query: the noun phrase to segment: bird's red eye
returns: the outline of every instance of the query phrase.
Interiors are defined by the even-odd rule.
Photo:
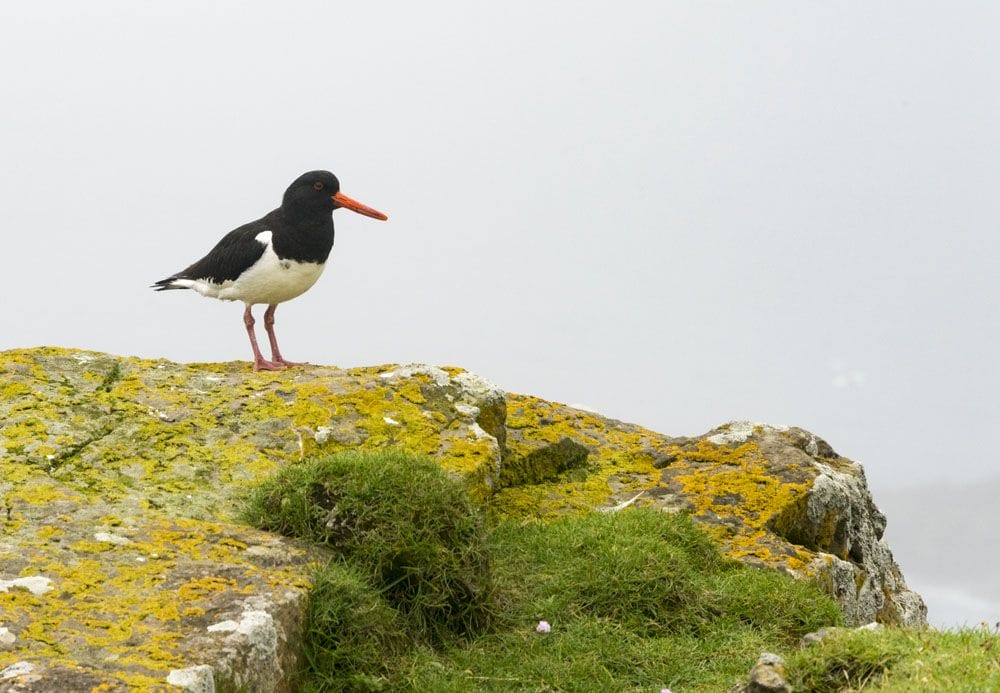
[[[313,188],[318,191],[323,189],[324,187],[324,183],[320,181],[318,181],[313,184]]]

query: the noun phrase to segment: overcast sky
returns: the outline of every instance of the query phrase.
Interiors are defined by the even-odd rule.
[[[187,361],[250,359],[239,306],[185,292],[153,293],[147,286],[200,258],[225,232],[276,207],[287,184],[306,169],[327,168],[340,176],[343,192],[391,215],[388,223],[338,211],[336,246],[325,274],[311,291],[276,312],[283,354],[290,359],[346,366],[410,361],[462,365],[511,390],[581,405],[670,434],[696,435],[732,418],[804,426],[864,465],[878,502],[914,485],[968,484],[997,477],[1000,214],[1000,4],[993,2],[653,2],[618,5],[580,1],[539,3],[0,2],[0,196],[5,222],[0,279],[0,349],[45,344]],[[938,559],[917,540],[900,559],[904,567]],[[889,537],[908,532],[902,502],[898,518],[889,511]],[[961,588],[940,575],[926,586],[940,593]],[[943,597],[937,614],[931,620],[956,621]]]

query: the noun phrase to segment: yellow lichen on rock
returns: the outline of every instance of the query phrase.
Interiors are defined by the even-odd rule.
[[[651,442],[659,436],[643,428],[607,419],[591,413],[526,395],[508,394],[507,437],[508,464],[516,466],[518,458],[525,458],[567,439],[585,448],[588,452],[585,467],[577,470],[567,470],[542,483],[510,483],[497,490],[493,497],[491,509],[496,517],[533,517],[546,518],[568,512],[585,512],[606,507],[655,485],[659,475],[648,448]]]
[[[13,396],[0,404],[0,448],[13,473],[54,478],[64,486],[95,497],[119,499],[136,507],[149,503],[173,513],[209,519],[232,519],[235,499],[258,479],[308,455],[359,446],[373,448],[399,446],[441,459],[444,465],[488,489],[501,453],[495,439],[471,434],[476,416],[457,412],[444,396],[429,397],[429,388],[453,397],[462,390],[445,371],[430,372],[445,384],[430,386],[434,378],[419,369],[402,377],[384,377],[393,366],[347,370],[320,367],[251,375],[244,364],[201,364],[184,366],[163,361],[111,357],[91,352],[45,349],[0,353],[0,381]]]
[[[809,487],[809,482],[795,482],[782,479],[770,468],[757,445],[751,442],[736,446],[718,445],[702,440],[693,449],[687,450],[676,447],[671,450],[674,456],[672,477],[690,499],[695,513],[715,512],[735,515],[749,528],[760,529],[788,504],[805,495]]]

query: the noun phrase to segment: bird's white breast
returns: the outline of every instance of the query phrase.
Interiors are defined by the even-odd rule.
[[[262,256],[236,279],[219,283],[200,280],[192,283],[191,288],[204,295],[224,300],[237,300],[250,304],[277,304],[299,296],[311,287],[323,272],[325,264],[302,262],[279,258],[273,250],[270,231],[263,231],[254,238],[265,246]]]

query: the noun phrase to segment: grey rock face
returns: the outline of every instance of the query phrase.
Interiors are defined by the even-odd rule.
[[[926,626],[926,607],[919,595],[907,588],[901,572],[883,538],[887,518],[876,507],[868,487],[863,468],[858,464],[836,456],[828,445],[811,434],[798,430],[795,435],[807,438],[805,448],[818,472],[804,503],[797,506],[774,524],[778,532],[790,541],[819,552],[809,568],[830,579],[830,591],[844,607],[846,623],[857,625],[877,621],[908,626]],[[821,450],[829,450],[822,456]]]
[[[665,509],[687,508],[698,520],[713,528],[731,554],[751,564],[781,568],[798,577],[814,576],[842,606],[847,625],[858,625],[874,621],[907,626],[926,626],[926,607],[918,594],[909,590],[883,536],[887,520],[874,503],[861,465],[838,455],[827,442],[800,428],[738,422],[725,425],[699,438],[685,439],[661,456],[663,469],[660,486],[646,493]]]

